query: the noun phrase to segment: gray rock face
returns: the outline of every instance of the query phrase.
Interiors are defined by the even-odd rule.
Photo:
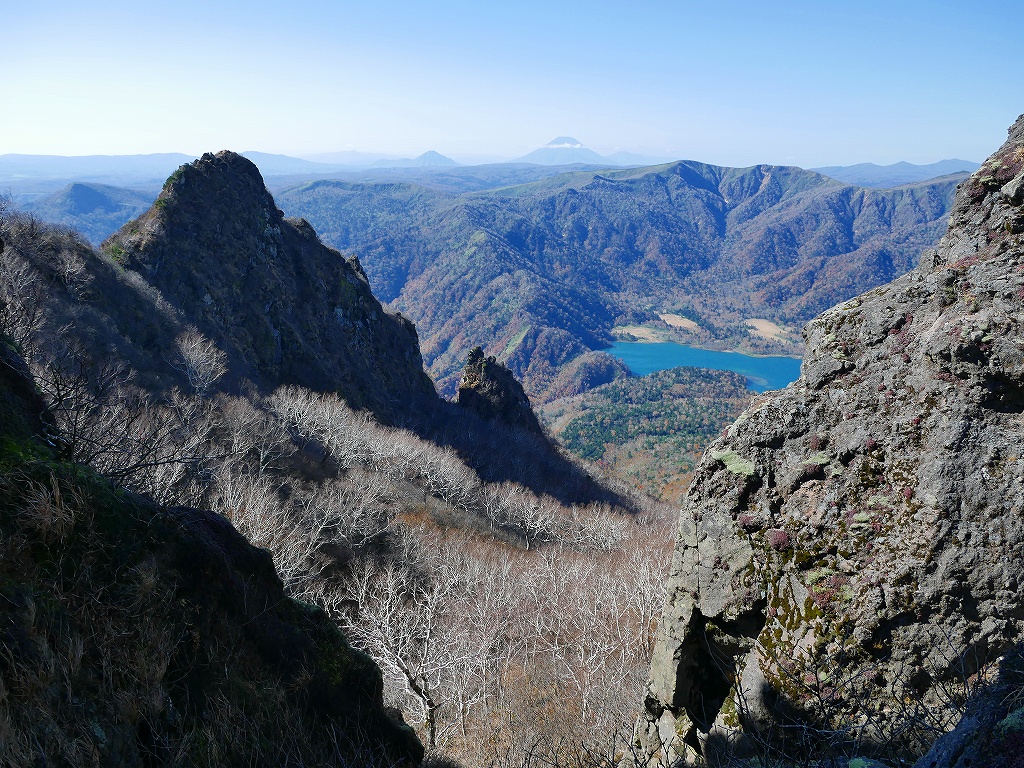
[[[486,420],[497,420],[539,435],[544,434],[521,384],[517,381],[511,371],[491,356],[485,356],[480,347],[475,347],[470,351],[458,390],[457,402]]]
[[[1021,654],[1023,648],[1019,646],[1001,660],[997,674],[971,700],[962,718],[954,729],[938,738],[927,754],[914,764],[914,768],[1011,768],[1024,764],[1024,658]]]
[[[1024,115],[1011,127],[1008,141],[960,188],[946,235],[915,272],[822,314],[804,329],[807,351],[800,379],[787,389],[760,396],[702,458],[683,506],[665,613],[654,655],[646,707],[636,737],[653,764],[716,762],[716,754],[807,755],[875,754],[891,759],[920,757],[935,738],[955,725],[972,684],[1019,639],[1024,625],[1024,201]]]

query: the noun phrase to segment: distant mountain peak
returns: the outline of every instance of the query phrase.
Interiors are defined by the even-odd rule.
[[[432,150],[430,150],[421,154],[412,161],[415,166],[454,166],[459,165],[454,160],[442,154]]]
[[[450,158],[435,151],[429,150],[415,158],[382,159],[373,163],[373,167],[388,168],[438,167],[453,167],[460,164]]]
[[[565,165],[582,163],[597,165],[604,165],[608,162],[599,154],[585,147],[576,138],[560,136],[543,146],[520,158],[515,161],[545,165]]]
[[[581,142],[574,138],[562,136],[554,139],[544,146],[548,148],[580,149],[584,147]]]

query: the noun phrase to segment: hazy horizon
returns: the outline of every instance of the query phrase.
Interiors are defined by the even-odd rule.
[[[862,3],[855,8],[796,1],[777,6],[746,2],[629,5],[611,2],[524,3],[501,7],[448,0],[431,4],[299,1],[294,4],[186,1],[152,8],[115,0],[82,6],[65,0],[13,6],[5,13],[7,69],[1,100],[0,154],[115,155],[172,152],[194,155],[226,148],[302,157],[349,150],[412,158],[430,149],[451,157],[516,158],[559,136],[571,136],[604,156],[618,151],[741,167],[761,163],[815,167],[904,161],[921,164],[952,158],[980,161],[1004,140],[1006,129],[1024,108],[1015,76],[1024,60],[1011,23],[1018,10],[1008,1],[969,7],[949,2]]]
[[[347,152],[367,158],[378,158],[383,161],[405,159],[412,160],[432,150],[427,150],[415,156],[406,156],[390,153],[381,153],[370,150],[344,150],[337,152],[314,153],[310,155],[288,155],[281,153],[268,153],[258,149],[234,150],[226,147],[221,150],[206,150],[214,153],[224,150],[236,151],[243,155],[261,154],[307,161],[315,164],[345,166],[344,161],[327,159],[331,155],[343,155]],[[171,151],[161,152],[126,154],[102,153],[78,155],[57,155],[37,153],[3,153],[0,157],[18,156],[79,159],[105,157],[117,158],[134,157],[152,157],[164,155],[180,155],[197,160],[203,153],[190,153]],[[469,154],[455,152],[444,156],[454,160],[461,166],[470,167],[477,165],[500,164],[514,162],[520,159],[500,156]],[[851,167],[859,165],[873,165],[884,167],[909,162],[901,160],[883,164],[867,160],[838,166],[816,166],[812,168],[843,167]],[[981,165],[981,161],[970,158],[958,158],[946,157],[911,165],[930,165],[945,161],[961,160]],[[370,169],[378,161],[367,159],[349,164],[353,170],[361,168]],[[688,161],[704,162],[702,158],[694,157],[678,157],[664,160],[665,162]],[[538,144],[534,149],[546,146]],[[636,154],[627,150],[615,150]],[[751,167],[749,166],[726,166],[730,167]],[[798,167],[810,168],[789,163]],[[749,165],[757,165],[762,163],[753,163]]]

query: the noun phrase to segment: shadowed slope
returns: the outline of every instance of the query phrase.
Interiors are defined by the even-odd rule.
[[[268,552],[250,546],[225,519],[212,513],[183,508],[167,509],[118,488],[85,468],[56,459],[52,431],[42,434],[41,400],[5,336],[0,346],[0,645],[3,649],[0,761],[13,765],[46,764],[191,765],[410,764],[422,758],[422,749],[411,730],[384,714],[380,671],[367,656],[351,648],[325,613],[287,599]]]
[[[433,388],[422,369],[414,327],[400,316],[385,312],[373,295],[358,263],[322,245],[306,221],[285,219],[264,186],[258,170],[249,160],[231,152],[222,152],[181,167],[169,180],[151,210],[105,242],[104,249],[127,267],[137,271],[181,313],[217,342],[223,341],[229,360],[229,378],[247,377],[266,387],[287,383],[340,391],[351,404],[385,414],[410,401],[433,397]]]

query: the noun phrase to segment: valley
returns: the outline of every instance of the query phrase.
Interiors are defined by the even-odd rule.
[[[357,708],[364,723],[334,748],[383,767],[396,753],[477,765],[597,765],[690,753],[664,735],[664,722],[701,740],[709,722],[663,705],[665,654],[684,660],[672,611],[685,611],[674,585],[686,547],[670,567],[674,505],[687,506],[720,465],[740,479],[763,471],[728,442],[753,413],[806,390],[808,377],[834,375],[855,346],[846,339],[824,363],[812,325],[813,364],[790,389],[772,394],[799,375],[797,329],[805,313],[911,265],[911,252],[941,228],[957,178],[873,192],[792,168],[727,169],[690,163],[639,169],[562,172],[508,188],[459,192],[400,183],[317,181],[289,187],[280,196],[292,206],[310,206],[349,253],[329,248],[308,220],[284,216],[252,161],[225,151],[182,166],[167,179],[153,205],[92,248],[71,230],[10,209],[3,210],[0,329],[20,355],[6,364],[39,388],[44,416],[23,446],[0,451],[13,472],[32,472],[23,451],[55,464],[37,477],[77,499],[73,466],[88,466],[96,480],[152,501],[134,516],[214,514],[271,556],[285,599],[311,605],[373,661],[369,698],[331,706]],[[117,731],[129,751],[188,749],[195,759],[214,759],[195,729],[224,734],[233,714],[205,710],[192,694],[157,674],[140,715],[160,730]],[[140,201],[112,188],[73,186],[48,216],[67,209],[106,227]],[[50,523],[32,522],[41,497],[6,487],[11,530],[48,541]],[[815,435],[796,488],[838,475],[825,437]],[[810,534],[744,513],[740,524],[755,546],[768,521],[771,553]],[[307,733],[309,754],[329,747],[301,705],[289,705],[293,733]],[[46,591],[45,564],[18,550],[31,582],[16,580],[18,590]],[[83,740],[83,713],[62,711],[57,729]],[[12,719],[21,754],[30,748],[33,720]],[[105,672],[91,666],[89,681],[68,681],[92,697]],[[252,761],[246,734],[226,754]],[[95,547],[105,548],[104,532],[75,527]],[[19,691],[24,712],[53,706]],[[178,722],[164,718],[168,706],[198,713]],[[367,727],[377,734],[373,754],[359,750]],[[730,572],[740,544],[712,566]],[[948,725],[962,708],[962,696],[943,713]],[[921,741],[898,743],[905,755],[922,751]],[[260,679],[266,659],[254,657],[249,672]],[[44,749],[53,755],[72,742],[50,740]],[[266,728],[266,712],[252,712],[254,729]],[[646,709],[634,726],[643,697],[664,709]],[[55,646],[64,640],[43,632],[37,642]],[[818,570],[835,570],[827,552]],[[526,392],[539,406],[540,429]],[[831,312],[857,309],[861,298]]]
[[[840,300],[880,284],[914,267],[920,251],[939,239],[959,176],[884,190],[848,186],[801,169],[764,166],[735,170],[686,161],[652,168],[571,172],[508,188],[476,192],[441,191],[410,184],[354,184],[321,180],[286,189],[279,195],[285,211],[307,218],[333,247],[359,253],[373,286],[386,303],[411,318],[420,332],[425,363],[443,393],[452,394],[468,348],[479,344],[510,367],[537,403],[579,391],[597,352],[627,334],[673,339],[698,346],[766,354],[799,354],[802,348],[796,330],[813,315]]]
[[[690,367],[675,367],[635,377],[624,377],[574,396],[555,400],[540,407],[539,414],[552,435],[573,454],[596,465],[642,492],[673,504],[678,504],[704,448],[734,420],[754,396],[744,376],[736,373]]]
[[[73,2],[5,4],[0,122],[0,768],[1024,768],[1024,128],[1019,0],[980,3],[548,2]]]
[[[252,162],[223,151],[177,169],[151,208],[93,249],[73,232],[10,210],[0,211],[0,434],[4,679],[2,755],[18,764],[37,754],[74,762],[91,753],[106,761],[180,758],[188,764],[344,764],[389,767],[443,752],[473,765],[520,759],[524,745],[546,762],[618,748],[627,740],[647,670],[670,540],[669,508],[597,474],[559,450],[539,431],[522,389],[505,367],[479,353],[464,375],[458,403],[439,399],[423,369],[413,325],[373,297],[359,262],[324,246],[306,222],[283,217]],[[62,704],[51,681],[90,707]],[[40,653],[62,660],[48,671],[37,664]],[[34,621],[37,603],[47,605],[44,623]],[[553,694],[562,702],[556,718],[547,703]],[[286,732],[267,736],[276,721]]]

